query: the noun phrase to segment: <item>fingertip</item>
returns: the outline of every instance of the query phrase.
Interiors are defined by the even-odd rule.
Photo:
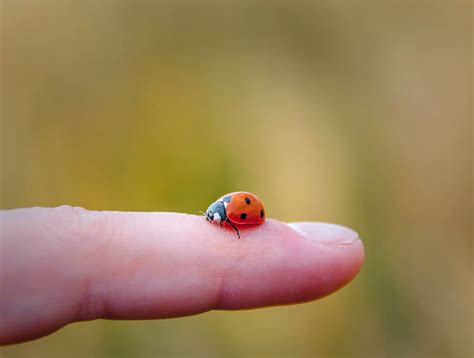
[[[365,256],[365,252],[363,243],[358,233],[354,230],[344,226],[329,223],[317,222],[297,222],[287,224],[303,238],[311,242],[323,245],[329,249],[324,252],[324,256],[328,263],[333,267],[332,276],[334,287],[339,288],[350,282],[359,272],[363,264]],[[333,292],[328,289],[328,293]]]
[[[344,226],[329,223],[317,222],[296,222],[288,224],[303,237],[311,241],[339,249],[339,250],[344,249],[344,254],[348,256],[345,261],[348,265],[347,270],[347,277],[346,281],[349,282],[360,270],[363,264],[365,256],[365,251],[363,243],[358,233],[354,230]]]
[[[241,250],[248,250],[243,260],[238,261],[238,270],[231,270],[232,275],[227,275],[219,307],[225,309],[248,308],[271,305],[278,305],[311,301],[327,295],[344,286],[356,276],[362,265],[364,257],[363,246],[355,231],[338,225],[311,222],[288,224],[274,220],[268,220],[255,231],[249,231],[246,236],[248,243],[242,243]]]
[[[344,226],[329,223],[309,222],[296,222],[287,224],[305,238],[319,243],[331,245],[350,245],[360,238],[357,232]]]

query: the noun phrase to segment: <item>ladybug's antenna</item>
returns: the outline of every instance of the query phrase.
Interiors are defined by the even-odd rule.
[[[205,216],[207,214],[205,212],[201,211],[197,212]]]

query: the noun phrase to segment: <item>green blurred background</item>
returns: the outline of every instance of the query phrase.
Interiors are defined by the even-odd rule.
[[[71,204],[99,210],[177,211],[196,213],[224,193],[242,189],[256,192],[265,202],[269,216],[284,220],[313,220],[339,223],[355,228],[365,240],[367,261],[358,277],[343,290],[316,303],[239,312],[212,312],[190,318],[156,321],[101,321],[73,324],[43,339],[2,349],[3,357],[199,355],[210,356],[274,355],[287,356],[472,356],[472,121],[472,6],[471,2],[419,1],[364,2],[260,1],[2,1],[1,6],[1,208]]]

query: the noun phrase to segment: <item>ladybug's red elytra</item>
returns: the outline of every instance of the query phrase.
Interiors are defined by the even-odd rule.
[[[262,224],[265,220],[265,210],[263,204],[257,196],[248,192],[233,192],[220,198],[209,206],[205,214],[207,221],[212,222],[215,220],[219,222],[220,226],[226,221],[236,232],[239,239],[240,239],[240,233],[236,225],[251,225]]]

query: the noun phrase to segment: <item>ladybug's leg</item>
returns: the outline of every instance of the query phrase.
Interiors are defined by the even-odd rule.
[[[222,227],[223,223],[225,220],[220,220],[219,223],[220,227]]]
[[[227,220],[227,222],[236,232],[239,239],[240,239],[240,234],[238,228],[229,220]]]

